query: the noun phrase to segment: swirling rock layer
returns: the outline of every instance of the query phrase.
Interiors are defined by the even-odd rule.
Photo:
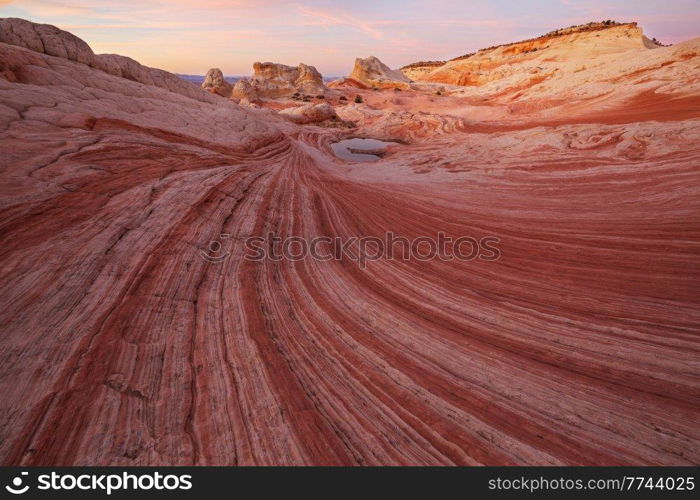
[[[486,104],[468,97],[360,89],[365,103],[343,106],[340,117],[359,123],[355,134],[403,140],[378,163],[350,165],[332,156],[328,144],[347,132],[292,124],[268,110],[252,111],[193,88],[197,99],[101,71],[78,61],[0,42],[1,215],[0,220],[0,462],[7,465],[408,464],[698,464],[700,460],[700,378],[698,374],[700,311],[700,101],[692,80],[694,58],[676,59],[674,68],[619,75],[624,92],[567,104],[555,111],[534,109],[535,93],[523,108],[511,107],[512,92]],[[401,236],[498,236],[502,255],[498,261],[376,260],[363,269],[351,260],[244,260],[244,240],[251,236],[384,236],[387,230]],[[692,75],[672,89],[663,79],[669,75]]]

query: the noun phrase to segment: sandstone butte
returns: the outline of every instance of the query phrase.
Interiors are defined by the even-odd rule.
[[[367,58],[357,58],[352,71],[348,78],[351,81],[357,81],[362,83],[369,87],[378,88],[408,88],[409,78],[400,71],[391,69],[377,58],[374,55]]]
[[[207,73],[201,87],[209,92],[225,97],[230,97],[233,89],[233,85],[226,81],[222,72],[219,68],[211,68]]]
[[[665,48],[645,43],[636,27],[618,26],[531,42],[533,53],[515,45],[444,64],[404,90],[334,89],[325,100],[352,129],[295,124],[277,113],[274,99],[253,110],[119,55],[95,55],[82,40],[56,28],[15,19],[0,19],[0,274],[0,461],[3,465],[504,464],[700,464],[700,168],[700,38]],[[351,260],[253,261],[243,259],[245,238],[270,232],[285,236],[384,236],[387,231],[410,238],[444,232],[449,236],[499,236],[502,256],[497,261],[378,260],[361,269]],[[376,163],[349,163],[333,156],[329,144],[352,135],[401,141]],[[226,258],[212,263],[201,254],[215,251]]]
[[[252,77],[239,80],[233,90],[233,97],[241,99],[255,97],[277,98],[291,95],[295,93],[302,93],[316,95],[324,93],[328,90],[323,81],[322,75],[314,67],[301,63],[295,67],[276,63],[264,62],[266,63],[255,62],[253,68],[254,72]]]

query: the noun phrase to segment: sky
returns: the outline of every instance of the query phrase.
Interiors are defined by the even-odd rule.
[[[371,0],[62,0],[0,0],[0,17],[19,17],[36,22],[53,24],[84,39],[96,53],[116,53],[129,56],[144,64],[177,73],[204,74],[210,67],[218,67],[227,75],[250,75],[254,61],[268,61],[294,65],[303,62],[314,66],[326,76],[343,76],[351,71],[355,58],[373,55],[394,68],[416,61],[447,59],[493,45],[534,37],[558,28],[599,20],[637,21],[648,37],[655,37],[663,43],[673,43],[700,36],[700,0]]]

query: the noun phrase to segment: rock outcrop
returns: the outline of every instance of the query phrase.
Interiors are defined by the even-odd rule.
[[[70,33],[51,25],[34,23],[18,18],[1,18],[0,23],[0,42],[26,48],[35,52],[63,58],[85,64],[90,65],[94,63],[95,55],[89,45],[81,39]]]
[[[338,117],[333,107],[327,103],[320,103],[318,104],[308,104],[297,107],[287,108],[279,112],[281,115],[298,124],[303,124],[318,123]]]
[[[168,72],[158,69],[147,67],[128,57],[112,54],[104,54],[96,55],[86,43],[74,35],[51,25],[33,23],[23,19],[15,18],[0,18],[0,42],[25,48],[36,52],[66,59],[87,65],[112,75],[135,81],[147,85],[157,86],[185,96],[201,100],[204,92],[195,86]]]
[[[273,98],[286,97],[298,92],[311,95],[323,94],[328,90],[323,81],[322,75],[314,67],[301,63],[296,67],[270,62],[256,62],[253,67],[254,73],[250,79],[245,79],[258,97],[267,98]],[[239,89],[238,96],[234,90],[234,97],[238,97],[241,92],[249,90],[245,89]]]
[[[258,104],[261,102],[258,94],[256,90],[248,79],[239,79],[233,87],[231,94],[231,98],[238,101],[240,103],[245,105],[252,104]]]
[[[435,70],[435,69],[444,65],[447,61],[426,61],[424,62],[418,62],[402,67],[400,70],[406,77],[413,81],[422,80],[426,77],[426,75]]]
[[[631,50],[657,48],[659,45],[646,38],[636,23],[618,24],[593,23],[559,30],[534,39],[484,49],[472,54],[461,56],[438,66],[415,64],[405,67],[404,72],[413,76],[417,80],[466,86],[483,86],[493,82],[508,81],[508,85],[516,84],[525,84],[532,79],[539,80],[553,77],[564,78],[586,67],[590,59],[612,55]]]
[[[408,88],[410,81],[401,71],[391,69],[374,56],[363,59],[359,58],[356,59],[354,67],[348,78],[361,82],[370,87],[383,88]]]
[[[211,68],[207,73],[201,87],[205,90],[211,93],[214,93],[223,97],[230,97],[232,92],[233,87],[230,83],[226,81],[222,72],[219,68]]]
[[[334,89],[368,89],[372,87],[370,85],[348,77],[341,77],[341,78],[331,81],[328,85],[329,88]]]

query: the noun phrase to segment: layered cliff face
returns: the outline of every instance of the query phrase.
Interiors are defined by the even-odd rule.
[[[352,71],[348,77],[349,79],[361,82],[369,87],[382,88],[407,88],[410,81],[401,71],[391,69],[374,56],[366,58],[357,58]]]
[[[413,81],[420,80],[425,80],[427,75],[438,68],[444,65],[446,61],[430,61],[428,62],[420,62],[411,64],[401,68],[400,70],[408,79]]]
[[[268,109],[251,110],[190,85],[165,87],[172,74],[146,84],[98,67],[76,38],[52,28],[1,19],[0,78],[0,462],[4,465],[173,465],[700,464],[700,378],[697,372],[700,325],[700,169],[700,39],[669,47],[588,59],[597,69],[581,78],[581,71],[551,87],[530,86],[520,98],[509,83],[500,95],[490,84],[486,102],[474,86],[436,96],[434,91],[352,89],[364,101],[335,108],[341,118],[359,124],[351,131],[297,125]],[[245,259],[249,237],[339,237],[344,243],[360,236],[386,237],[387,232],[414,241],[420,237],[499,237],[499,260],[467,260],[377,258],[362,268],[350,257],[326,259]],[[349,136],[401,139],[375,164],[350,164],[332,155],[329,144]],[[563,88],[569,101],[552,105]],[[39,36],[8,37],[25,29]]]
[[[606,56],[634,50],[648,50],[659,46],[645,37],[636,23],[613,25],[599,23],[561,30],[535,39],[478,51],[478,52],[449,61],[436,67],[430,63],[426,64],[417,63],[406,67],[404,73],[412,75],[418,80],[466,86],[481,86],[494,82],[520,76],[523,81],[530,74],[549,77],[557,73],[557,77],[564,78],[575,72],[585,70],[591,59],[600,59]]]

